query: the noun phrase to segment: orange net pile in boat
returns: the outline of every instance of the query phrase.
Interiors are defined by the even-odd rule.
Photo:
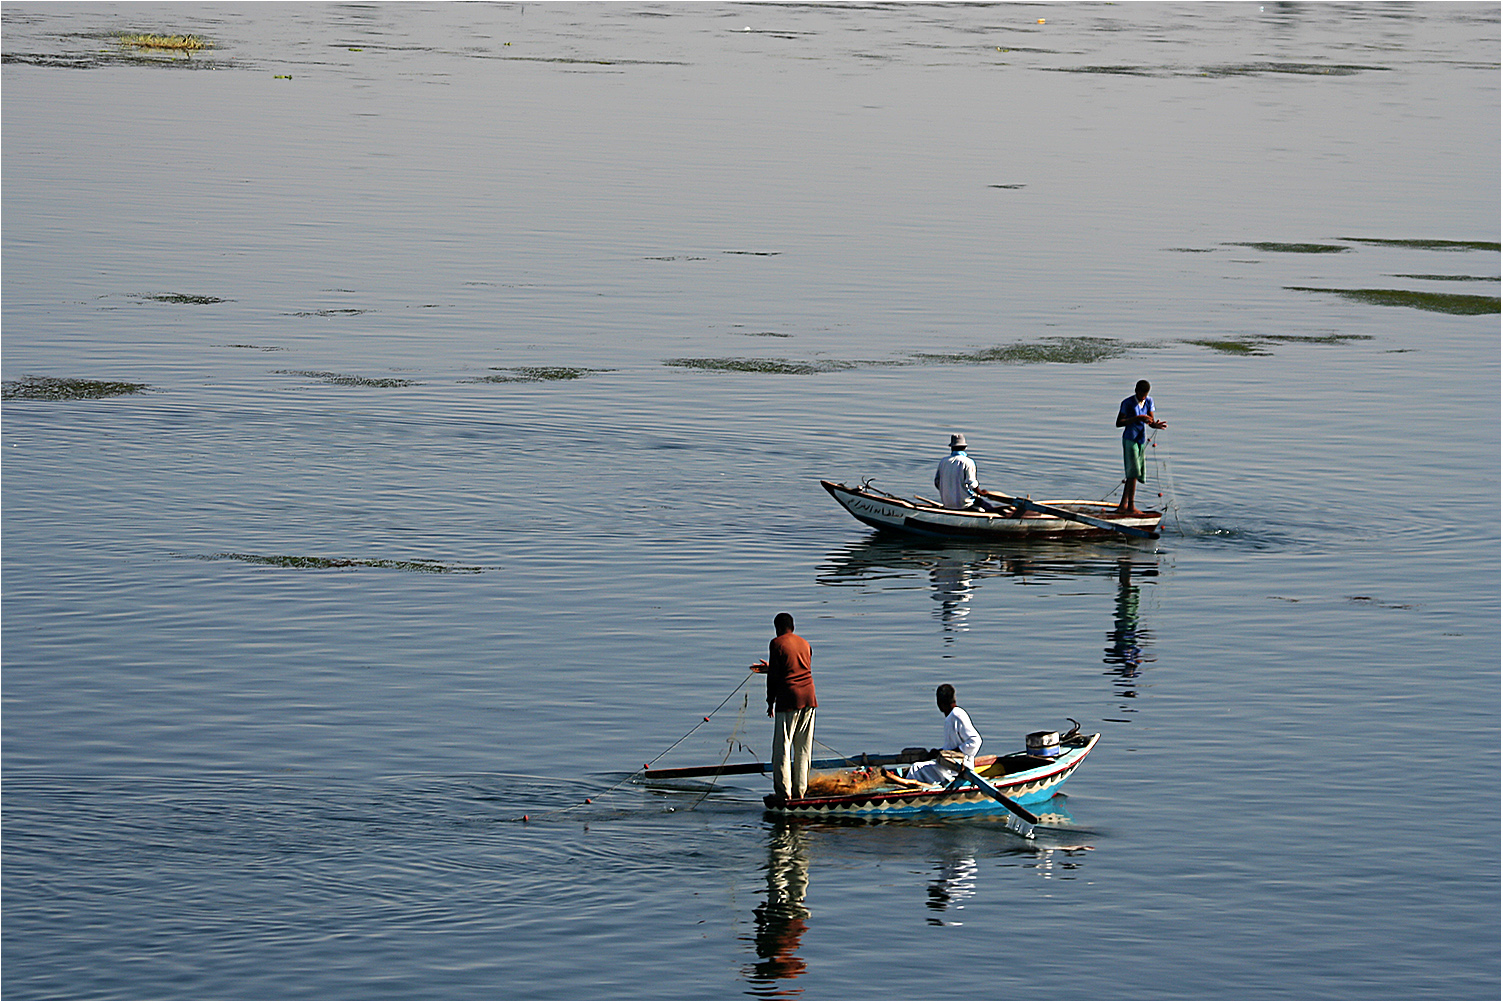
[[[819,774],[809,776],[806,791],[806,797],[821,797],[851,795],[882,786],[886,783],[879,770],[856,770],[848,772]]]

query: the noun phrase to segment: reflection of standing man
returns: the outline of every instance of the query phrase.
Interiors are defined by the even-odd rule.
[[[812,655],[809,643],[794,632],[794,620],[790,613],[781,612],[773,619],[777,636],[769,643],[769,657],[751,666],[752,671],[767,674],[767,714],[774,719],[772,760],[774,781],[774,797],[781,801],[804,798],[812,753],[816,700],[811,667]]]
[[[1145,460],[1146,434],[1144,426],[1160,429],[1167,427],[1168,423],[1155,419],[1153,399],[1149,396],[1150,384],[1146,379],[1136,383],[1134,395],[1124,399],[1119,406],[1116,426],[1124,429],[1122,438],[1125,474],[1125,487],[1117,511],[1131,515],[1140,514],[1135,507],[1135,485],[1145,479]]]
[[[763,991],[754,995],[794,995],[797,991],[767,992],[776,988],[776,980],[796,978],[807,970],[807,964],[797,953],[811,911],[804,905],[807,890],[809,864],[806,832],[801,827],[784,823],[774,828],[769,843],[767,870],[767,896],[762,906],[754,910],[756,952],[761,961],[743,970],[752,984]]]

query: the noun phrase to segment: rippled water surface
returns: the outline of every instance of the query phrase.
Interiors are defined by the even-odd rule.
[[[21,5],[3,7],[3,991],[10,998],[1497,998],[1499,991],[1499,30],[1496,4],[527,5]],[[785,823],[762,814],[765,779],[645,788],[633,770],[765,757],[769,730],[748,672],[785,608],[814,646],[822,755],[888,751],[938,741],[933,686],[951,681],[993,753],[1072,718],[1105,737],[1030,839],[1004,817],[880,824]],[[986,487],[1043,498],[1110,498],[1120,477],[1115,408],[1139,377],[1151,379],[1160,417],[1144,498],[1167,512],[1160,541],[950,546],[874,536],[819,490],[821,477],[923,495],[951,432],[966,432]],[[197,35],[202,50],[140,48],[124,34]]]

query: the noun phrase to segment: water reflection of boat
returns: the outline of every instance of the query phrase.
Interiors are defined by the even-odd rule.
[[[1157,557],[1123,553],[1120,547],[1084,541],[1043,542],[1025,547],[917,540],[874,534],[831,552],[815,577],[818,584],[837,587],[902,587],[903,581],[923,576],[928,579],[936,606],[935,614],[947,632],[963,632],[976,590],[989,578],[1004,577],[1040,581],[1103,577],[1116,578],[1120,582],[1159,575]]]
[[[998,863],[1025,867],[1046,880],[1078,867],[1092,847],[1068,829],[1040,830],[1035,838],[1026,839],[1011,828],[1008,812],[1000,810],[953,819],[933,817],[921,820],[838,816],[818,819],[779,818],[770,825],[767,839],[766,894],[753,910],[754,932],[749,939],[759,959],[741,968],[750,996],[762,998],[793,997],[803,993],[795,981],[809,973],[809,964],[800,954],[802,939],[818,921],[804,903],[810,886],[810,865],[814,846],[822,844],[822,853],[849,860],[853,849],[862,856],[906,860],[929,860],[932,870],[921,881],[923,919],[928,925],[959,926],[964,908],[985,891],[988,868]],[[1042,822],[1061,828],[1072,821],[1062,795],[1036,806]],[[843,851],[840,844],[855,841]]]
[[[964,581],[969,585],[991,577],[1051,578],[1120,577],[1124,566],[1134,575],[1156,575],[1159,561],[1154,555],[1137,552],[1125,554],[1121,548],[1102,541],[1042,541],[1027,548],[1000,543],[930,541],[872,534],[830,552],[815,581],[829,586],[857,586],[902,580],[920,573],[930,575],[936,583]]]

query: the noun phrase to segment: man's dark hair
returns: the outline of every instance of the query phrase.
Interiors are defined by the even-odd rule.
[[[1145,380],[1139,380],[1135,387],[1135,392],[1145,392],[1151,389],[1149,381]]]
[[[955,702],[955,690],[952,684],[945,683],[938,686],[936,692],[936,698],[952,704]]]
[[[775,629],[780,632],[786,631],[792,631],[794,628],[794,621],[792,615],[786,612],[780,612],[775,616],[774,623]]]

